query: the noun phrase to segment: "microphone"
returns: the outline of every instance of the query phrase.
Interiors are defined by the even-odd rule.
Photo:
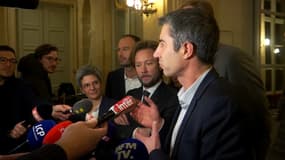
[[[83,99],[77,102],[73,105],[72,110],[71,112],[75,114],[87,113],[91,110],[93,105],[91,100],[90,100],[86,98],[84,99]]]
[[[85,119],[86,113],[87,113],[91,110],[93,106],[92,101],[86,98],[84,99],[83,99],[77,102],[73,105],[71,110],[68,111],[68,113],[72,113],[72,114],[69,119],[70,120],[73,122],[81,121],[85,121]]]
[[[35,124],[28,130],[27,137],[26,141],[25,141],[11,150],[10,149],[10,154],[15,152],[23,146],[27,144],[29,145],[31,149],[35,149],[40,147],[45,136],[52,127],[56,125],[56,122],[52,120],[44,120]]]
[[[149,155],[147,149],[144,144],[140,141],[136,139],[130,138],[127,139],[122,141],[121,141],[117,147],[115,148],[114,153],[114,159],[119,160],[145,160],[149,159]]]
[[[27,9],[36,9],[38,7],[39,1],[40,0],[0,0],[0,6],[15,7]]]
[[[138,101],[139,100],[137,100],[131,96],[127,96],[125,97],[112,106],[111,107],[109,110],[100,117],[99,117],[98,121],[97,126],[99,126],[103,123],[109,120],[114,118],[120,114],[129,112],[137,105]]]
[[[56,142],[58,140],[59,140],[65,129],[67,127],[71,124],[72,124],[72,122],[68,120],[66,121],[64,121],[57,124],[50,130],[49,131],[45,137],[44,138],[42,142],[44,143],[42,144],[52,144]]]

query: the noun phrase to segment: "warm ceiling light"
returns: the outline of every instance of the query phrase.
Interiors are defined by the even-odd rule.
[[[147,16],[150,14],[152,14],[156,12],[157,12],[157,8],[155,8],[155,0],[126,0],[126,4],[131,8],[136,9],[134,10],[140,11]]]

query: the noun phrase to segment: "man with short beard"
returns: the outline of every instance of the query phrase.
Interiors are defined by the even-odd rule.
[[[141,85],[137,77],[136,71],[135,70],[133,66],[131,65],[130,58],[131,53],[136,44],[136,43],[140,41],[140,38],[134,35],[130,34],[126,34],[122,36],[121,37],[118,43],[117,52],[117,57],[121,67],[108,73],[105,90],[105,95],[110,98],[118,100],[122,99],[126,94],[129,90],[136,88],[141,86]]]
[[[132,64],[135,68],[138,76],[139,81],[142,83],[142,87],[137,88],[129,91],[126,95],[130,95],[139,100],[144,101],[144,96],[150,97],[153,101],[157,104],[159,112],[162,116],[164,120],[164,126],[161,130],[160,135],[162,142],[165,137],[171,122],[174,113],[176,109],[179,104],[176,90],[169,86],[164,83],[162,77],[162,69],[159,67],[158,58],[153,57],[153,54],[159,43],[155,41],[142,41],[138,42],[131,56]],[[132,136],[134,131],[139,130],[144,130],[147,132],[150,130],[143,128],[137,128],[142,126],[128,115],[121,115],[114,120],[116,124],[120,125],[119,130],[120,138],[127,138]]]

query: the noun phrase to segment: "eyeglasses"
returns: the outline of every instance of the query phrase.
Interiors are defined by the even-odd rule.
[[[3,64],[7,64],[5,63],[9,62],[13,64],[16,64],[17,62],[17,61],[15,58],[11,58],[9,59],[5,57],[0,57],[0,63]]]
[[[96,87],[94,86],[100,83],[98,80],[96,80],[90,83],[86,83],[81,86],[85,89],[90,89],[92,87]]]
[[[61,61],[61,59],[60,58],[56,58],[49,56],[45,56],[44,58],[48,60],[50,62],[56,62],[57,63]]]

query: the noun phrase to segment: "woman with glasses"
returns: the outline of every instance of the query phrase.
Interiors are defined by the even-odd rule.
[[[76,81],[81,91],[92,103],[92,107],[85,117],[85,120],[97,119],[107,112],[112,105],[115,104],[116,100],[103,96],[102,79],[101,73],[96,67],[89,65],[85,65],[83,66],[77,70],[76,77]],[[115,139],[113,139],[112,135],[109,135],[109,137],[105,137],[108,141],[101,141],[97,147],[96,146],[95,156],[97,160],[104,159],[112,159],[114,145],[116,144]],[[113,130],[113,126],[110,122],[109,125],[109,132]],[[115,134],[115,132],[112,133]]]

